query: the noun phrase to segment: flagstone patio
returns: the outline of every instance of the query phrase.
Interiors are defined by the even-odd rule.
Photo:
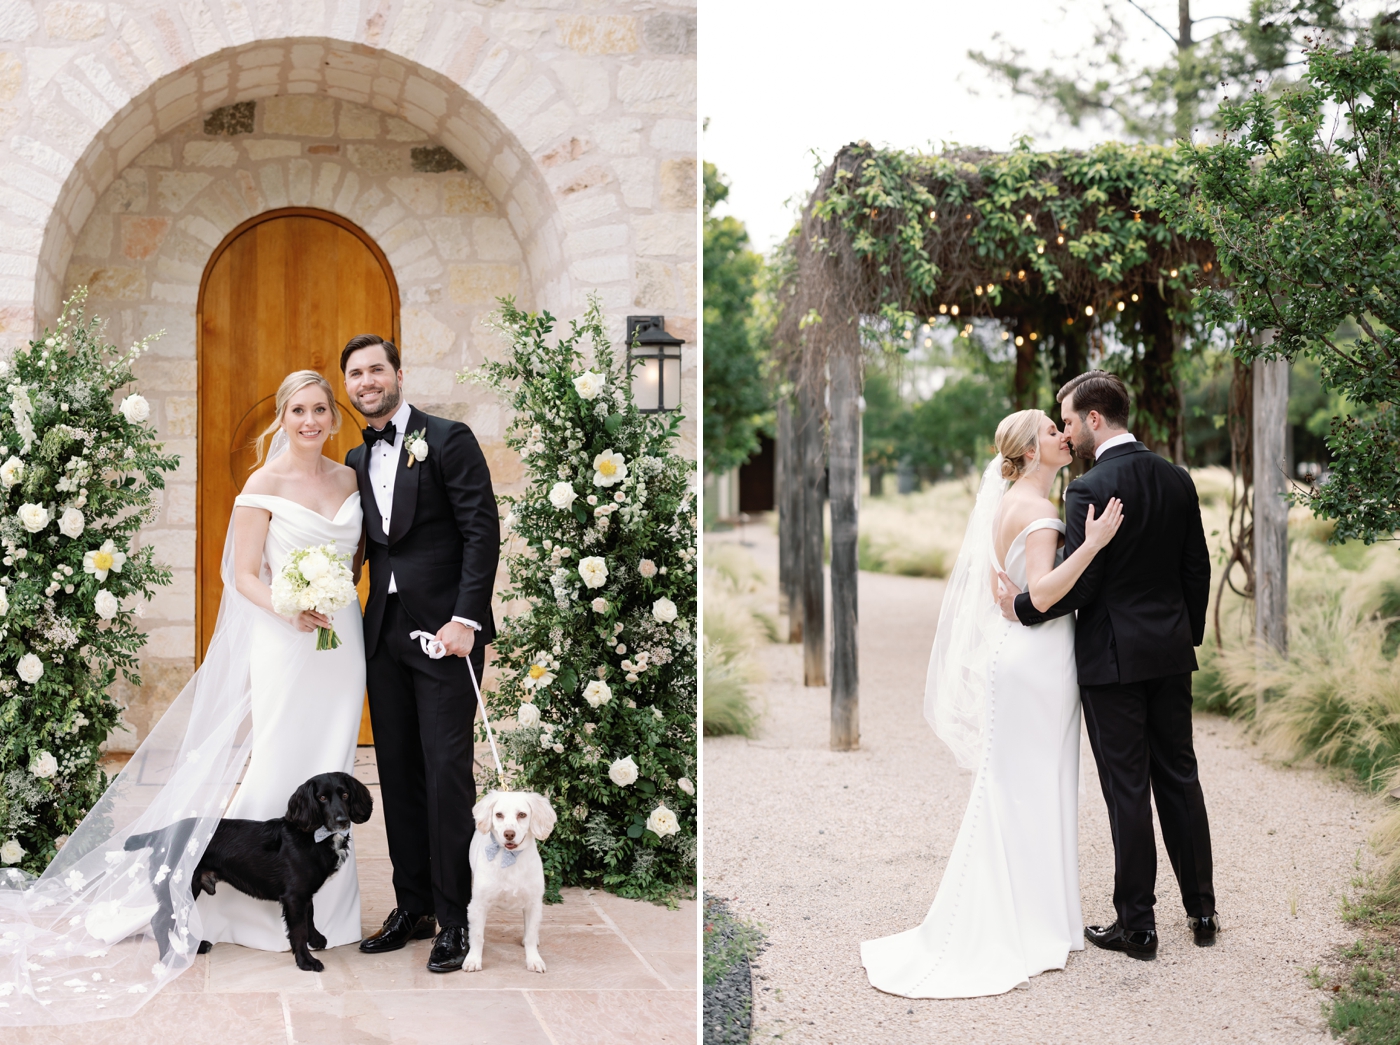
[[[64,1028],[33,1028],[5,1032],[5,1045],[44,1045],[81,1042],[86,1045],[168,1041],[189,1045],[353,1045],[391,1042],[418,1045],[603,1045],[694,1043],[698,1038],[697,903],[687,900],[676,911],[590,889],[564,889],[564,903],[545,906],[539,947],[549,969],[543,976],[525,970],[520,916],[500,912],[488,927],[484,970],[476,973],[432,974],[425,968],[431,941],[419,941],[389,955],[367,956],[351,945],[318,952],[326,968],[319,974],[298,971],[289,953],[260,952],[229,944],[218,944],[132,1018]],[[377,799],[374,817],[354,830],[365,934],[377,930],[394,903],[373,748],[359,748],[356,771]]]

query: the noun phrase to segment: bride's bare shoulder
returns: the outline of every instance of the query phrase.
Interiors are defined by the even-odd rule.
[[[244,485],[241,492],[245,494],[260,495],[276,495],[278,491],[277,479],[271,472],[268,466],[262,466],[251,473]]]
[[[323,459],[325,463],[323,467],[324,472],[347,497],[358,489],[358,475],[354,469],[327,457]]]

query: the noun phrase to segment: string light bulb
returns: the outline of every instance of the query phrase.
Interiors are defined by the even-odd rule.
[[[1125,310],[1125,303],[1120,300],[1117,304],[1117,311],[1121,312]]]
[[[1011,339],[1009,332],[1003,331],[1001,334],[1001,338],[1003,341]]]
[[[1139,299],[1139,295],[1136,293],[1131,294],[1131,300],[1136,303]]]
[[[939,309],[940,314],[948,314],[948,307],[946,303],[940,304]]]
[[[1061,234],[1062,235],[1057,236],[1057,244],[1063,245],[1065,241],[1065,237]]]
[[[1026,275],[1025,270],[1018,270],[1017,275],[1017,280],[1023,281],[1026,279]]]
[[[1018,348],[1024,345],[1025,341],[1024,337],[1018,335],[1015,339],[1015,343]]]
[[[983,292],[983,288],[980,284],[975,287],[975,296],[982,296]]]
[[[1037,254],[1043,255],[1045,250],[1044,244],[1038,244],[1036,250]]]
[[[960,310],[959,306],[955,304],[950,309],[952,315],[955,316],[959,315]]]
[[[1086,316],[1092,317],[1094,313],[1094,309],[1092,305],[1086,305],[1084,311]]]
[[[1037,332],[1031,332],[1029,335],[1029,339],[1033,342],[1037,340],[1038,336]]]

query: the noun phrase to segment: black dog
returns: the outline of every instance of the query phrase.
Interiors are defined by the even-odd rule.
[[[366,787],[348,773],[332,772],[310,778],[292,794],[284,817],[265,821],[221,819],[196,868],[190,887],[191,902],[200,890],[214,895],[217,882],[224,881],[254,898],[280,903],[298,968],[320,972],[324,964],[310,954],[308,948],[322,949],[327,941],[314,925],[313,896],[330,876],[337,872],[347,858],[346,834],[352,823],[365,823],[372,813],[373,800]],[[171,876],[154,871],[168,853],[181,853],[199,821],[187,818],[161,830],[127,838],[125,850],[154,849],[152,881],[160,907],[151,922],[163,962],[171,947],[170,936],[175,927]],[[319,827],[330,833],[319,842],[314,839]]]

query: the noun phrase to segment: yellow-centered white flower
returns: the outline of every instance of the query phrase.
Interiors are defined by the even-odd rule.
[[[610,487],[626,478],[628,473],[624,456],[608,448],[595,457],[593,463],[594,472],[593,480],[594,486],[605,487]]]
[[[109,571],[121,572],[127,558],[125,553],[117,549],[113,540],[108,539],[97,549],[85,553],[83,563],[84,572],[94,575],[99,582],[104,582],[107,578]]]

